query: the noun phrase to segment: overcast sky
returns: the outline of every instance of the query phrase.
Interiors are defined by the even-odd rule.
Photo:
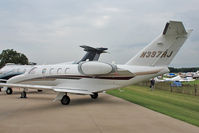
[[[125,63],[140,50],[149,43],[157,36],[162,33],[164,27],[167,21],[174,20],[183,21],[186,29],[194,29],[194,30],[190,37],[172,62],[170,66],[181,67],[199,66],[199,4],[199,0],[189,0],[185,1],[179,0],[102,0],[36,0],[32,1],[24,0],[0,0],[0,52],[5,49],[13,49],[26,55],[30,61],[40,64],[48,64],[66,62],[68,61],[79,60],[85,53],[78,45],[88,45],[96,47],[108,47],[109,54],[102,55],[100,59],[102,61],[111,62],[113,61],[120,64]]]

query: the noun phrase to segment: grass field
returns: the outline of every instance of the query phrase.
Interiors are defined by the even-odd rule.
[[[129,101],[135,103],[153,110],[170,116],[179,119],[197,126],[199,126],[199,96],[185,95],[187,94],[171,93],[167,91],[159,90],[157,90],[151,91],[148,87],[140,86],[133,85],[119,90],[111,90],[107,91],[107,93],[124,99]]]
[[[199,80],[194,80],[196,81],[184,82],[182,83],[184,84],[188,84],[192,85],[196,84],[194,85],[199,85]]]

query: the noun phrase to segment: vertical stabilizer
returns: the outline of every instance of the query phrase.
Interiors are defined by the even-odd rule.
[[[142,50],[134,57],[125,64],[131,65],[148,66],[168,66],[177,53],[184,43],[188,37],[189,33],[193,30],[186,31],[184,27],[182,22],[174,21],[169,21],[166,25],[164,29],[162,34],[154,40]]]

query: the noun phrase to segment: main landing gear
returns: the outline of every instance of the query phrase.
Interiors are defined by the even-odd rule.
[[[6,93],[7,95],[11,95],[13,92],[12,88],[7,88]]]
[[[70,98],[67,94],[66,92],[66,94],[62,93],[60,93],[56,96],[58,97],[54,100],[60,100],[62,105],[68,105],[70,102]],[[92,99],[97,99],[98,97],[98,93],[94,93],[90,95]]]
[[[62,98],[61,101],[62,105],[68,105],[70,102],[70,98],[69,95],[68,97],[66,93]]]

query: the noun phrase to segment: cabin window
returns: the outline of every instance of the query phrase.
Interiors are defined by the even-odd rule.
[[[47,70],[45,67],[43,70],[42,68],[42,74],[45,74]]]
[[[57,74],[61,74],[62,73],[62,69],[60,68],[57,69]]]
[[[29,72],[29,74],[35,74],[36,72],[36,68],[38,67],[36,67],[32,68]]]

